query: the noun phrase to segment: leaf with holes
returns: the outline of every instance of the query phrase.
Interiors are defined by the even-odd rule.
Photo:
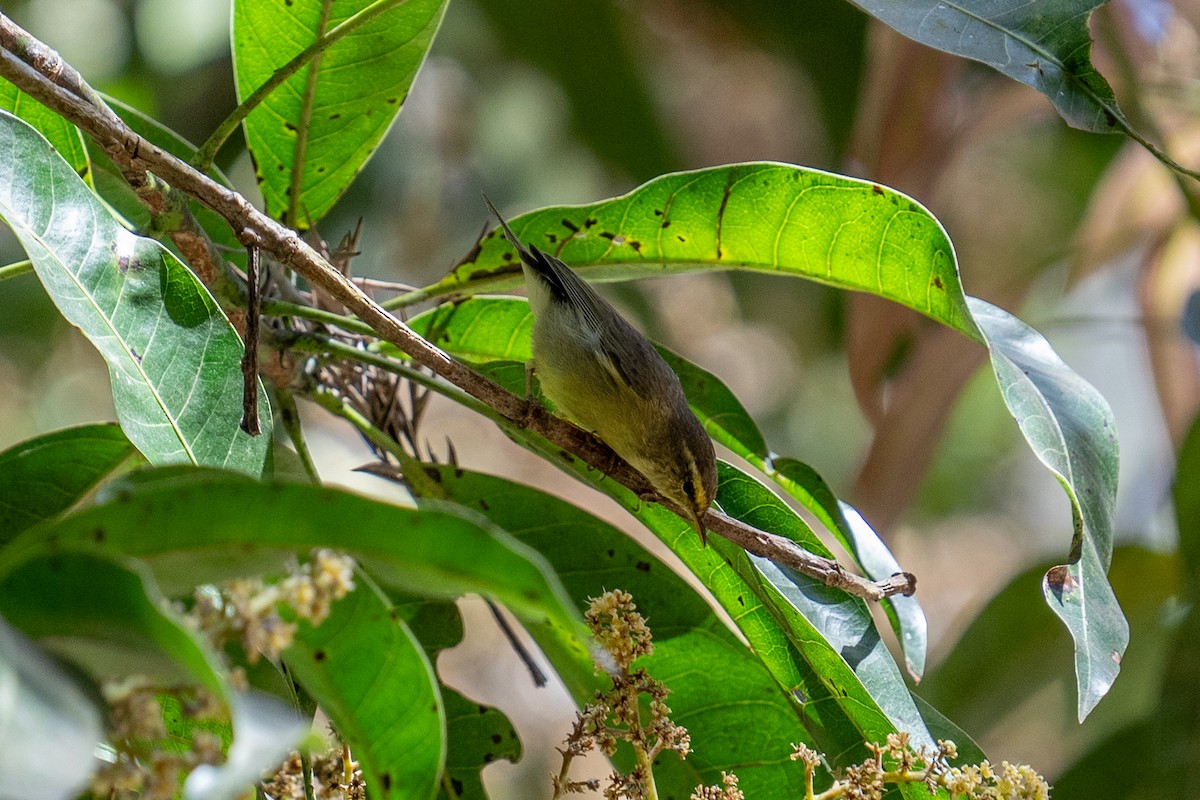
[[[300,3],[289,0],[235,0],[233,15],[233,52],[238,98],[244,100],[277,71],[323,35],[352,20],[368,20],[342,37],[279,86],[243,121],[247,142],[256,164],[268,214],[300,229],[322,218],[358,174],[393,122],[426,55],[445,10],[446,0],[328,0]]]

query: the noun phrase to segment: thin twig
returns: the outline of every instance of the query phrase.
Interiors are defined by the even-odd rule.
[[[260,252],[253,234],[248,231],[243,234],[248,253],[247,268],[247,308],[244,341],[244,350],[241,366],[243,377],[243,413],[240,425],[243,431],[253,437],[262,434],[258,412],[258,359],[260,307],[259,309]]]
[[[549,441],[643,497],[653,497],[653,490],[643,475],[614,457],[611,450],[596,437],[550,414],[545,408],[509,392],[491,380],[460,363],[412,331],[321,258],[298,234],[269,218],[241,196],[136,134],[113,114],[67,90],[11,52],[35,39],[0,13],[0,76],[89,134],[117,165],[151,172],[175,188],[199,200],[224,218],[235,231],[254,231],[261,249],[275,255],[279,261],[331,295],[372,329],[374,335],[395,345],[417,362],[474,397],[493,412]],[[876,583],[846,572],[834,561],[810,554],[786,538],[760,531],[710,509],[704,517],[705,527],[753,553],[794,568],[861,597],[874,600],[896,593],[912,593],[916,583],[907,573]],[[680,509],[660,498],[664,505],[679,514]],[[74,71],[58,59],[62,71]]]

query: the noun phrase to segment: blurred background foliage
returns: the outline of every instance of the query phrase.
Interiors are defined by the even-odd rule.
[[[455,0],[396,126],[371,163],[320,229],[331,242],[364,220],[357,274],[422,285],[438,279],[468,251],[487,219],[479,192],[486,191],[507,213],[616,195],[662,172],[748,160],[782,160],[871,178],[910,193],[942,220],[957,248],[966,290],[1020,314],[1111,401],[1119,424],[1122,460],[1113,584],[1132,624],[1132,644],[1116,688],[1083,727],[1075,723],[1069,639],[1038,596],[1041,571],[1065,552],[1072,526],[1061,490],[1021,444],[990,378],[976,375],[985,355],[980,347],[878,299],[760,275],[700,274],[607,287],[608,294],[656,338],[723,378],[758,420],[774,450],[810,462],[889,539],[904,567],[917,573],[930,626],[933,668],[918,690],[969,731],[993,757],[1029,762],[1053,779],[1109,735],[1147,720],[1157,707],[1172,633],[1181,618],[1176,528],[1170,500],[1176,450],[1196,413],[1200,389],[1196,346],[1180,333],[1185,300],[1200,284],[1200,229],[1173,177],[1131,142],[1069,130],[1042,96],[987,69],[904,40],[841,0],[603,0],[566,4],[541,0]],[[94,85],[200,142],[234,106],[227,0],[28,0],[6,3],[6,13],[55,48]],[[1200,151],[1200,1],[1114,0],[1093,15],[1094,58],[1134,123],[1157,133],[1177,159],[1194,166]],[[0,297],[0,447],[72,423],[114,417],[100,357],[54,311],[33,274],[4,282]],[[501,469],[530,482],[562,484],[562,493],[629,527],[618,510],[513,447],[482,421],[446,408],[429,423],[450,434],[465,465]],[[364,460],[354,436],[315,416],[330,481],[354,484],[344,469]],[[256,198],[252,164],[235,142],[219,162],[242,191]],[[0,241],[4,263],[24,258],[14,241]],[[496,687],[513,685],[497,668]]]

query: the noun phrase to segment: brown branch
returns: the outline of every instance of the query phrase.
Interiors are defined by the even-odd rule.
[[[644,477],[620,460],[599,439],[552,415],[545,408],[517,396],[458,362],[411,330],[368,296],[351,280],[334,269],[297,234],[256,209],[246,199],[136,134],[99,101],[80,76],[50,49],[0,13],[0,76],[86,132],[118,166],[131,170],[146,170],[217,212],[234,231],[252,233],[260,247],[352,311],[379,336],[509,420],[537,434],[640,495],[653,497],[653,491]],[[916,580],[906,573],[875,583],[844,571],[837,562],[810,554],[788,539],[753,528],[710,509],[703,519],[708,529],[750,551],[871,601],[897,593],[912,594]],[[17,54],[38,52],[39,58],[27,59]],[[679,513],[672,503],[663,504]]]

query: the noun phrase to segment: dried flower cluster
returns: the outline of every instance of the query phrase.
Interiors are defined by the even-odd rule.
[[[1030,767],[1003,762],[998,769],[988,762],[960,767],[950,766],[949,761],[957,757],[957,749],[952,741],[939,741],[937,749],[912,747],[908,733],[889,734],[885,745],[867,744],[873,756],[846,770],[844,776],[823,792],[814,795],[812,778],[821,760],[819,754],[802,744],[793,746],[792,760],[803,762],[806,772],[806,800],[880,800],[890,786],[908,783],[925,783],[933,797],[940,790],[945,790],[953,800],[1048,800],[1049,788],[1045,780]]]
[[[106,683],[101,687],[110,708],[109,748],[105,762],[92,776],[91,791],[93,796],[111,798],[139,798],[143,800],[168,800],[178,794],[183,777],[199,764],[219,764],[223,758],[221,737],[197,725],[206,721],[221,719],[226,715],[222,704],[206,690],[193,687],[169,690],[136,680]],[[165,721],[163,704],[168,702],[178,708],[180,723],[169,732]],[[190,735],[190,746],[184,746]]]
[[[605,800],[656,798],[651,767],[654,758],[666,751],[674,751],[683,759],[690,751],[690,738],[686,729],[671,722],[666,701],[669,691],[662,683],[650,677],[644,669],[632,669],[632,662],[654,651],[650,631],[628,593],[614,590],[592,599],[585,618],[596,639],[613,663],[605,669],[613,685],[608,692],[597,692],[594,702],[583,708],[561,751],[564,760],[559,774],[553,777],[554,797],[573,792],[593,791],[599,788],[597,781],[572,781],[567,777],[572,758],[595,749],[611,757],[622,741],[632,745],[637,765],[627,774],[613,772],[604,791]]]
[[[325,754],[312,758],[311,779],[312,792],[314,800],[366,800],[366,787],[359,764],[352,759],[348,748],[344,745],[337,745]],[[262,782],[261,787],[265,795],[273,800],[306,800],[304,762],[299,752],[292,752],[276,773]]]
[[[691,800],[745,800],[745,795],[738,787],[738,779],[736,775],[722,771],[721,775],[722,781],[721,785],[705,786],[698,787],[691,796]]]
[[[216,589],[205,587],[197,590],[190,617],[206,637],[219,649],[225,641],[241,640],[248,662],[255,663],[261,655],[273,661],[292,643],[297,625],[281,617],[280,606],[287,605],[297,618],[318,625],[329,615],[332,603],[353,590],[353,559],[326,549],[313,550],[308,564],[290,566],[288,576],[278,583],[266,584],[259,578],[234,580]]]

